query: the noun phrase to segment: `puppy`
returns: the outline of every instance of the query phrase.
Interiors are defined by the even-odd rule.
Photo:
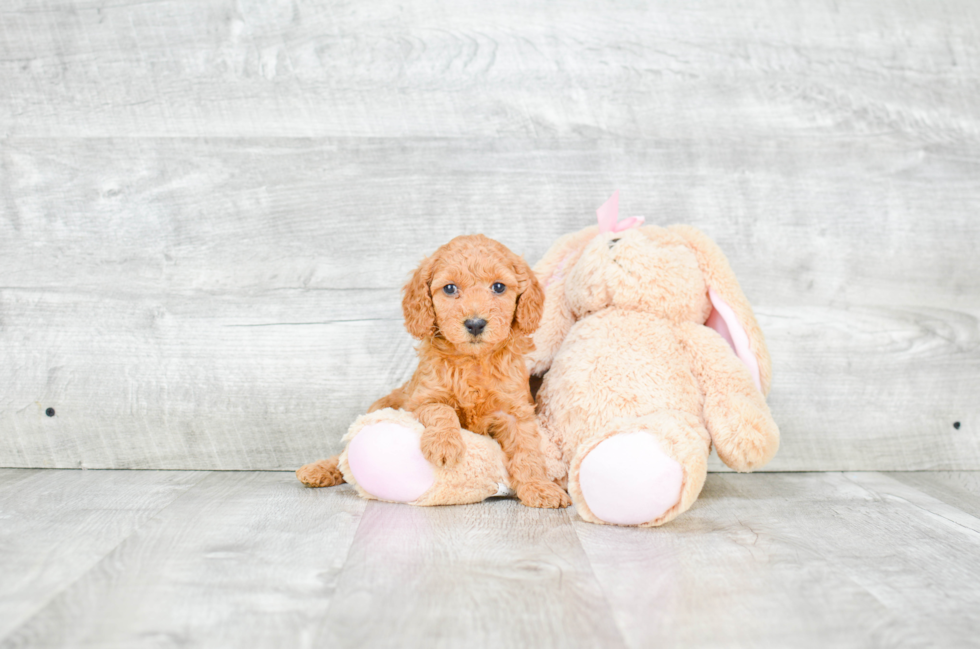
[[[451,468],[461,460],[465,451],[460,428],[493,437],[503,449],[514,490],[522,503],[531,507],[557,508],[570,506],[570,497],[558,486],[547,479],[540,450],[540,439],[524,356],[534,348],[530,338],[541,318],[545,294],[527,263],[498,242],[481,235],[458,236],[422,262],[405,288],[402,305],[407,329],[418,341],[419,367],[408,382],[373,404],[368,412],[388,407],[410,411],[425,428],[421,440],[421,452],[431,464]],[[329,486],[343,482],[336,457],[302,467],[296,474],[307,486]]]

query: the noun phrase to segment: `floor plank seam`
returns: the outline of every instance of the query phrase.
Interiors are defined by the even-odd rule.
[[[567,508],[565,511],[567,521],[573,532],[588,566],[589,572],[594,580],[599,590],[608,609],[614,627],[619,635],[622,647],[632,648],[628,641],[624,630],[617,619],[614,610],[614,604],[598,576],[592,564],[591,559],[586,551],[579,533],[579,527],[575,524],[578,517],[572,508]]]
[[[860,487],[876,498],[883,500],[900,501],[931,517],[938,518],[950,524],[976,534],[980,535],[980,519],[969,512],[932,496],[918,488],[894,479],[883,472],[861,472],[865,473],[872,473],[895,484],[904,490],[914,491],[917,497],[933,505],[934,509],[931,509],[925,505],[895,493],[882,494],[873,490],[866,485],[852,479],[848,471],[841,474],[844,479]],[[971,524],[966,524],[949,517],[937,510],[949,509],[954,510],[958,516],[964,516]]]
[[[357,525],[351,534],[351,541],[348,545],[342,562],[334,578],[335,589],[332,593],[328,604],[322,614],[322,620],[328,620],[336,599],[337,587],[341,582],[349,563],[351,552],[357,539],[357,535],[369,509],[382,501],[368,500],[357,521]]]

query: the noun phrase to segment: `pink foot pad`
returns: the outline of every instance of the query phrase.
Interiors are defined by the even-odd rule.
[[[596,517],[605,522],[622,525],[636,525],[657,519],[680,500],[683,477],[683,468],[664,452],[658,440],[647,432],[633,432],[616,435],[601,442],[582,461],[579,474],[580,487],[588,507]]]
[[[432,486],[434,479],[433,469],[421,453],[419,433],[397,423],[382,421],[365,426],[350,442],[347,449],[347,461],[356,483],[365,491],[379,499],[394,502],[414,502]]]

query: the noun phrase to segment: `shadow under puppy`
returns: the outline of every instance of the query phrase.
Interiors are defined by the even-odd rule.
[[[304,466],[296,474],[306,486],[323,487],[350,481],[364,497],[426,505],[477,502],[512,488],[522,503],[531,507],[558,508],[571,505],[569,496],[546,476],[542,445],[531,395],[525,357],[534,347],[530,337],[540,322],[545,293],[527,263],[500,243],[481,235],[456,237],[422,262],[404,289],[403,310],[409,334],[421,341],[417,349],[420,364],[410,380],[373,404],[366,415],[354,422],[344,440],[349,444],[341,455]]]

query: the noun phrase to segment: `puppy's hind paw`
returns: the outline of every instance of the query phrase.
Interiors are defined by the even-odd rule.
[[[426,460],[432,465],[443,468],[452,468],[461,462],[465,454],[465,446],[460,433],[433,435],[423,434],[421,441],[421,451]]]
[[[521,503],[529,507],[559,509],[569,507],[573,503],[567,493],[557,485],[551,482],[540,481],[519,485],[516,490],[517,495]]]
[[[328,487],[340,484],[344,482],[343,476],[337,465],[338,463],[337,458],[332,458],[305,465],[296,471],[296,476],[302,483],[308,487]]]

